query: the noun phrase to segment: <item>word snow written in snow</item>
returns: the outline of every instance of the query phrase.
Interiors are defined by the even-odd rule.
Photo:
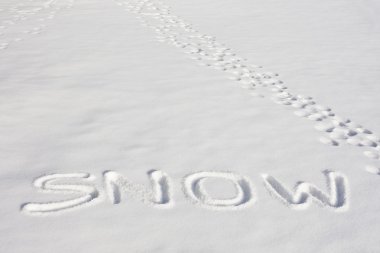
[[[162,171],[156,170],[148,172],[149,186],[132,182],[126,177],[114,171],[107,171],[103,173],[103,184],[101,188],[94,183],[96,176],[86,173],[53,174],[40,176],[32,184],[43,193],[64,194],[74,195],[70,198],[60,201],[39,203],[31,202],[26,203],[21,206],[21,211],[26,214],[33,215],[46,215],[57,214],[67,211],[95,205],[108,198],[111,204],[117,205],[121,203],[123,197],[135,199],[155,208],[174,208],[173,192],[174,188],[170,177]],[[182,191],[189,202],[202,208],[213,210],[240,210],[252,205],[256,202],[257,198],[253,185],[247,177],[232,172],[214,171],[202,171],[186,175],[182,181]],[[291,190],[282,183],[272,176],[265,174],[260,175],[264,184],[269,193],[290,208],[298,210],[308,208],[313,201],[334,211],[348,211],[348,179],[340,173],[332,171],[323,171],[327,185],[327,193],[311,183],[299,182]],[[234,197],[219,199],[211,196],[207,190],[205,182],[215,179],[221,180],[235,187]]]

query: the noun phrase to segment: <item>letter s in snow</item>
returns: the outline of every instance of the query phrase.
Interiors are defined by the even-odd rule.
[[[87,173],[72,173],[68,174],[55,174],[45,175],[38,178],[32,184],[43,193],[70,194],[77,195],[77,197],[61,201],[41,203],[35,203],[31,202],[23,204],[21,207],[21,211],[27,214],[34,215],[44,215],[57,214],[63,211],[86,206],[99,197],[99,192],[95,187],[87,184],[73,183],[69,181],[76,181],[80,179],[84,181],[93,181],[95,177]]]

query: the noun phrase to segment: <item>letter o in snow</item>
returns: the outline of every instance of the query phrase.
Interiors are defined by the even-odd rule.
[[[255,197],[253,193],[252,188],[250,181],[246,178],[242,176],[229,172],[205,172],[199,172],[188,175],[184,178],[183,185],[183,190],[187,198],[193,203],[201,206],[205,208],[216,210],[234,210],[241,209],[249,205],[254,203]],[[215,199],[210,196],[207,192],[204,187],[204,182],[210,178],[215,178],[224,179],[232,182],[236,190],[236,194],[235,197],[228,199]]]

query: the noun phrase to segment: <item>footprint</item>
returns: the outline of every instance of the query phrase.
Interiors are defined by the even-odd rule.
[[[319,141],[324,144],[334,146],[338,146],[339,144],[336,140],[326,137],[323,136],[319,138]]]
[[[371,151],[364,151],[364,153],[363,151],[364,155],[372,159],[379,159],[380,157],[379,152]]]
[[[366,167],[366,171],[373,174],[378,175],[380,175],[380,167],[372,165],[367,165]]]
[[[319,131],[326,132],[332,132],[335,128],[335,126],[333,124],[329,123],[319,123],[315,125],[315,129]]]

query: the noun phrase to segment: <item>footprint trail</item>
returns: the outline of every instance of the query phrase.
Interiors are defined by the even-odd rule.
[[[113,0],[116,4],[134,15],[141,22],[142,26],[150,28],[156,35],[156,40],[178,48],[190,58],[200,65],[214,69],[225,75],[239,86],[248,91],[255,97],[267,97],[277,104],[291,108],[296,116],[315,122],[315,130],[322,132],[319,141],[324,144],[331,146],[350,145],[360,147],[363,153],[370,161],[366,168],[369,173],[380,174],[380,138],[371,131],[349,119],[338,116],[331,108],[319,104],[311,97],[292,93],[276,73],[265,71],[262,66],[254,65],[244,58],[239,56],[224,44],[217,41],[215,37],[199,32],[189,23],[180,17],[171,13],[170,8],[160,1],[150,0]]]
[[[0,51],[8,48],[15,43],[25,40],[31,36],[39,34],[46,28],[50,20],[54,19],[57,14],[64,9],[72,8],[75,0],[31,0],[20,3],[3,3],[0,7]]]

